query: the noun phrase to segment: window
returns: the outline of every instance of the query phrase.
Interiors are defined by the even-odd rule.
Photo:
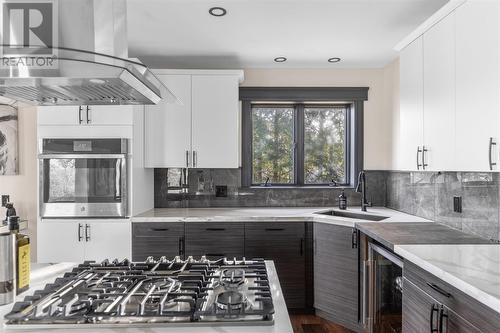
[[[251,107],[252,177],[252,185],[263,184],[288,185],[323,185],[333,183],[344,184],[348,183],[347,159],[348,153],[346,125],[348,121],[350,106],[345,104],[267,104],[253,103]]]
[[[353,186],[356,177],[353,176],[363,169],[363,106],[368,97],[368,87],[240,87],[240,99],[242,103],[242,186],[274,185],[291,186],[327,186],[334,182],[338,185]]]
[[[290,184],[294,183],[294,123],[295,111],[294,106],[290,106],[254,105],[252,111],[252,183],[257,184],[266,183],[267,179],[270,183],[279,184]]]
[[[313,106],[304,108],[304,184],[327,184],[333,181],[342,184],[348,184],[347,174],[347,149],[346,126],[348,115],[349,105],[341,106]]]

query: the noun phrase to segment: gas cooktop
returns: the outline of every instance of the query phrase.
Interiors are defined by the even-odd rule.
[[[184,261],[177,257],[172,260],[163,257],[157,260],[150,257],[144,262],[116,261],[86,262],[76,267],[71,271],[20,302],[15,303],[11,312],[5,316],[7,327],[24,329],[31,328],[77,327],[98,325],[106,327],[145,325],[164,325],[188,323],[193,324],[270,325],[274,323],[274,309],[265,262],[261,259],[245,260],[229,260],[225,258],[213,261],[202,257],[196,260],[191,257]]]

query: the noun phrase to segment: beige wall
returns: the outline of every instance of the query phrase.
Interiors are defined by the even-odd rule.
[[[36,257],[36,241],[35,237],[36,233],[37,205],[37,150],[36,109],[35,107],[19,109],[18,114],[19,157],[19,174],[14,176],[0,176],[0,194],[8,194],[16,209],[19,216],[23,219],[28,219],[29,226],[28,233],[32,240],[31,257],[34,261]],[[0,208],[0,218],[4,220],[5,212],[5,208]]]
[[[394,78],[399,67],[394,62],[385,68],[376,69],[249,69],[245,70],[245,80],[242,86],[300,86],[305,87],[309,86],[354,87],[365,86],[369,87],[368,100],[365,104],[365,118],[364,149],[365,168],[371,170],[391,169],[392,160],[392,118]]]

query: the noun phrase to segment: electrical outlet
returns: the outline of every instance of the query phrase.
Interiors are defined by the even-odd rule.
[[[453,208],[454,212],[458,213],[462,213],[462,197],[460,196],[454,196],[453,199]]]
[[[3,207],[7,206],[5,205],[10,202],[10,196],[8,195],[2,195],[1,198],[1,206]]]

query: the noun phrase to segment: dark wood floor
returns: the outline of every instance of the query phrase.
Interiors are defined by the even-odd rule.
[[[292,315],[290,316],[294,332],[295,333],[355,333],[348,329],[329,321],[314,315]]]

